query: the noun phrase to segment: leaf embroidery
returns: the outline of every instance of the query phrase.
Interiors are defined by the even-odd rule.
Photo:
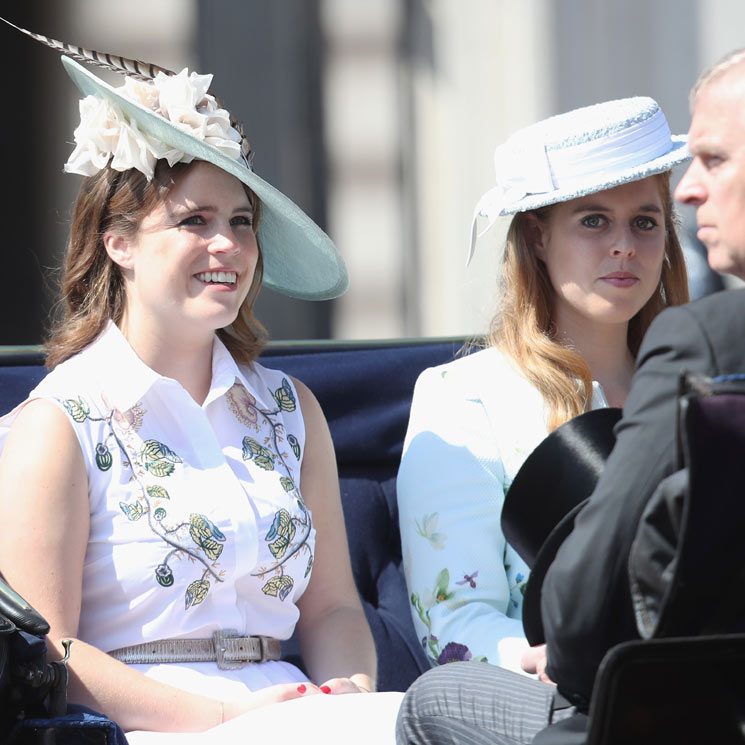
[[[287,379],[283,377],[281,387],[274,391],[273,396],[280,409],[289,412],[296,410],[296,404],[294,395],[291,387]]]
[[[268,547],[274,557],[279,559],[283,557],[295,536],[296,529],[289,512],[285,508],[276,512],[271,528],[264,539],[271,542]]]
[[[156,440],[146,440],[140,451],[139,457],[146,469],[156,477],[165,477],[171,474],[175,469],[175,464],[182,463],[182,459],[164,444]]]
[[[63,404],[74,421],[80,423],[84,422],[90,411],[89,407],[83,398],[79,396],[77,400],[73,399],[68,399],[63,402]]]
[[[151,498],[158,499],[162,499],[169,500],[170,498],[169,494],[165,488],[159,485],[151,485],[146,488],[147,493]]]
[[[224,547],[223,544],[226,539],[224,534],[207,518],[203,515],[197,514],[190,514],[190,527],[189,531],[192,539],[204,552],[213,561],[218,559]]]
[[[286,575],[272,577],[262,588],[262,592],[267,595],[277,597],[281,600],[284,600],[292,589],[294,582],[292,578]]]
[[[206,597],[210,587],[210,583],[204,579],[200,579],[191,583],[188,587],[185,594],[185,608],[187,609],[193,605],[197,605],[203,602]]]
[[[145,512],[144,508],[141,502],[139,500],[130,505],[129,505],[121,501],[119,506],[130,521],[135,521],[140,519]]]
[[[242,456],[244,460],[248,460],[252,459],[256,465],[268,471],[274,470],[275,455],[268,449],[253,438],[246,436],[242,442],[243,449]]]
[[[280,483],[286,492],[291,492],[294,488],[294,483],[292,479],[288,477],[280,477]]]

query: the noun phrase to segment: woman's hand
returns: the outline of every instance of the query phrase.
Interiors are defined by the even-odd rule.
[[[546,675],[545,670],[547,662],[546,649],[546,645],[542,644],[534,647],[529,647],[523,654],[521,661],[521,667],[525,672],[536,674],[539,680],[547,683],[554,684],[552,680]]]
[[[372,684],[366,676],[356,676],[352,676],[356,679],[348,678],[332,678],[321,685],[319,689],[322,693],[329,694],[368,693],[372,691]]]
[[[223,708],[216,712],[215,725],[220,724],[241,715],[250,710],[277,703],[294,699],[322,693],[322,689],[307,680],[303,683],[296,683],[278,684],[261,689],[239,699],[226,701],[219,705]]]

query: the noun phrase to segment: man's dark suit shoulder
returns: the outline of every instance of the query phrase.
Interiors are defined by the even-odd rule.
[[[616,427],[617,441],[593,494],[577,518],[573,530],[561,546],[547,572],[541,591],[542,617],[548,645],[548,675],[557,682],[562,693],[575,703],[589,702],[597,668],[608,649],[618,643],[638,637],[632,605],[627,568],[628,557],[641,515],[657,485],[674,471],[674,450],[679,374],[686,372],[711,376],[745,372],[745,289],[723,291],[688,304],[665,310],[654,320],[644,339],[637,360],[638,367],[621,420]]]
[[[673,345],[680,341],[681,336],[686,337],[703,335],[707,341],[712,358],[720,369],[713,374],[732,372],[732,365],[745,365],[745,287],[717,292],[687,304],[665,310],[655,320],[647,333],[639,353],[638,364],[642,365],[648,352],[658,346],[663,336]],[[691,324],[697,328],[690,328]]]

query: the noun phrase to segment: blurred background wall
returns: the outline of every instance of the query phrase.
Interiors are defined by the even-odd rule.
[[[215,75],[214,91],[243,124],[255,152],[255,170],[301,205],[334,239],[348,264],[351,286],[343,299],[320,303],[291,300],[265,290],[257,311],[274,339],[329,338],[353,339],[477,334],[485,329],[493,310],[497,237],[484,237],[468,269],[464,265],[472,209],[479,196],[493,184],[492,151],[515,129],[542,117],[605,99],[648,94],[659,101],[674,132],[686,132],[690,119],[686,95],[700,70],[730,50],[745,45],[745,4],[740,0],[436,0],[33,0],[8,6],[3,12],[13,23],[68,42],[151,61],[178,70],[185,66]],[[6,281],[0,297],[0,344],[38,344],[50,315],[72,202],[81,179],[61,173],[77,122],[77,96],[55,53],[2,25],[0,32],[6,63],[6,114],[2,129],[2,160],[5,169],[3,250]],[[695,219],[689,210],[680,210],[695,295],[732,280],[700,273],[705,261],[692,231]]]

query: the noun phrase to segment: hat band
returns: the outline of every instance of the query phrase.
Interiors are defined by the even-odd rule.
[[[645,164],[669,152],[672,146],[671,132],[663,113],[659,108],[653,115],[621,131],[608,134],[587,142],[546,152],[546,155],[553,178],[555,189],[563,189],[584,182],[591,176],[600,175],[606,183],[612,179],[611,173]],[[525,194],[542,193],[526,191]]]

